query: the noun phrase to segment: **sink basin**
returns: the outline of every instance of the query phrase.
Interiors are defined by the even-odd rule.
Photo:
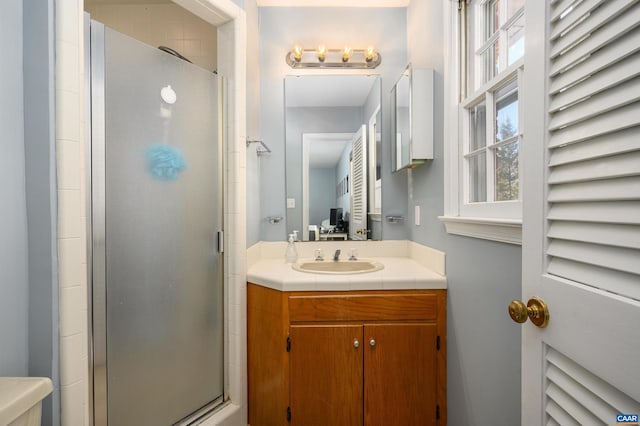
[[[301,272],[327,274],[352,274],[367,273],[377,271],[383,269],[384,267],[381,263],[377,262],[364,260],[350,261],[333,261],[311,261],[298,263],[292,265],[293,269]]]

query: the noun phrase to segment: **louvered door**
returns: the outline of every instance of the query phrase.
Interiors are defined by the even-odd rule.
[[[366,125],[362,125],[359,130],[355,133],[352,141],[351,168],[351,208],[349,222],[349,234],[351,240],[367,240],[367,158]]]
[[[529,322],[523,327],[522,424],[582,425],[615,424],[617,413],[640,414],[640,228],[640,2],[624,0],[526,0],[527,33],[523,97],[525,137],[523,148],[524,177],[523,258],[523,300],[537,295],[547,302],[551,313],[548,328],[538,329]]]

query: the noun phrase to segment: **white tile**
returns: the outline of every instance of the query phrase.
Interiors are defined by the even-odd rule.
[[[89,345],[88,334],[88,330],[86,329],[80,334],[81,338],[81,358],[84,359],[88,359],[88,349]],[[88,360],[87,362],[82,365],[84,365],[88,367]]]
[[[183,55],[189,58],[200,55],[202,50],[202,43],[200,39],[193,39],[185,38],[183,45],[184,47],[184,51]]]
[[[415,288],[415,278],[408,277],[396,278],[387,278],[385,277],[383,281],[383,289],[410,289]]]
[[[56,144],[57,174],[58,188],[61,189],[81,189],[81,170],[78,166],[80,158],[80,143],[76,141],[58,140]]]
[[[66,238],[58,240],[59,274],[59,283],[60,287],[69,287],[82,285],[83,280],[82,275],[85,274],[85,269],[82,264],[81,243],[79,238]]]
[[[59,0],[55,2],[56,11],[55,15],[56,19],[56,39],[72,43],[77,45],[79,42],[79,31],[78,22],[80,18],[80,4],[79,0]]]
[[[81,333],[86,327],[86,311],[82,307],[87,305],[83,299],[86,295],[83,288],[76,286],[77,287],[60,288],[60,336],[70,336]]]
[[[80,124],[79,97],[78,93],[64,90],[56,90],[56,110],[57,114],[56,123],[56,140],[62,139],[67,140],[80,141]],[[67,73],[73,71],[67,70],[59,70],[58,73]],[[76,167],[80,167],[79,163]],[[77,76],[77,71],[75,75]]]
[[[79,46],[77,42],[73,43],[61,40],[56,41],[56,89],[59,90],[69,91],[75,93],[79,93],[79,86],[80,82],[78,77],[79,67]]]
[[[84,343],[82,333],[78,333],[70,336],[61,337],[60,341],[61,351],[64,355],[60,361],[60,384],[63,386],[67,386],[72,384],[81,380],[83,371],[87,367],[81,363]]]
[[[229,188],[226,206],[228,213],[235,214],[239,214],[240,212],[241,200],[244,199],[244,194],[240,193],[234,186],[230,186]]]
[[[184,51],[184,41],[182,38],[178,39],[174,38],[167,38],[166,40],[167,46],[181,53],[182,52]]]
[[[172,40],[184,40],[184,31],[182,22],[178,20],[174,20],[174,21],[166,23],[165,38]]]
[[[81,235],[80,229],[81,225],[80,214],[80,190],[58,190],[58,222],[59,226],[58,233],[58,238],[79,238]]]
[[[244,250],[241,251],[242,247],[238,244],[231,244],[229,247],[231,251],[231,255],[229,257],[229,272],[232,274],[243,274],[246,270],[246,259],[245,255]]]
[[[350,290],[377,290],[383,288],[383,280],[381,276],[369,277],[364,277],[364,273],[356,278],[349,279],[349,286]]]
[[[70,426],[82,425],[83,423],[84,416],[82,408],[83,386],[82,380],[71,385],[65,386],[61,386],[60,392],[61,394],[61,425]]]
[[[411,251],[411,255],[417,262],[441,275],[445,275],[445,253],[435,249],[412,242],[410,247]]]

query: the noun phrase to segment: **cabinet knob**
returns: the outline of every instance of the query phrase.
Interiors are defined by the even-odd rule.
[[[376,341],[373,339],[372,338],[369,342],[370,346],[374,347],[376,345]]]
[[[359,341],[356,339],[355,341],[354,339],[353,346],[356,348],[358,348],[360,345]]]

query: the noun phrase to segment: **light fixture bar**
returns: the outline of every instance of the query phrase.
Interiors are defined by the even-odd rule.
[[[349,49],[347,56],[344,49],[327,49],[321,46],[321,49],[301,49],[298,45],[292,50],[287,53],[285,59],[287,64],[293,68],[341,68],[364,69],[373,69],[380,65],[381,61],[381,55],[374,49],[370,47],[366,49]]]

